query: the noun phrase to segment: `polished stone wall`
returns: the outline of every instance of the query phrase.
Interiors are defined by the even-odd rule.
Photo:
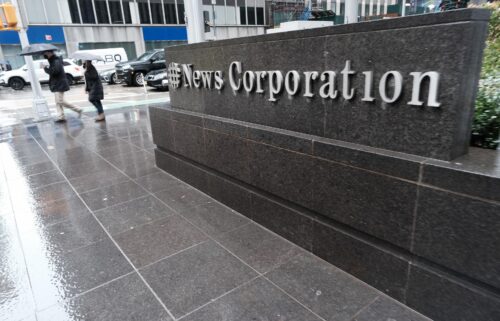
[[[150,113],[158,166],[286,238],[436,320],[497,320],[500,315],[500,189],[500,156],[497,152],[473,149],[471,153],[452,162],[440,161],[302,134],[270,127],[174,109],[168,107],[150,107]]]
[[[182,64],[192,64],[195,70],[221,70],[225,75],[226,83],[222,91],[181,87],[171,93],[171,104],[177,108],[309,134],[417,155],[449,160],[466,153],[468,145],[473,108],[487,27],[488,11],[468,9],[436,14],[432,14],[283,33],[167,48],[168,61]],[[336,87],[341,91],[343,86],[342,70],[347,60],[351,61],[351,69],[357,72],[349,78],[349,85],[356,90],[353,99],[347,101],[339,91],[337,99],[323,99],[317,94],[322,82],[318,79],[312,83],[314,98],[303,97],[306,77],[302,77],[300,94],[290,97],[283,92],[275,103],[269,100],[268,80],[264,81],[264,93],[247,93],[241,90],[236,94],[228,84],[230,62],[237,61],[241,62],[243,70],[260,71],[280,70],[284,73],[291,70],[300,72],[333,70],[337,72]],[[411,98],[413,77],[409,73],[435,71],[440,73],[438,97],[441,107],[416,106],[408,105]],[[395,103],[384,103],[378,93],[379,81],[387,71],[399,71],[403,78],[402,96]],[[372,71],[374,76],[373,89],[371,93],[376,99],[372,102],[363,101],[365,78],[362,71]],[[427,98],[425,87],[420,97]],[[388,95],[392,90],[388,84]]]
[[[359,40],[372,47],[379,45],[400,50],[416,64],[411,52],[419,52],[425,64],[432,65],[413,42],[425,43],[417,36],[420,27],[443,39],[439,43],[429,38],[435,49],[452,60],[455,67],[436,65],[442,68],[446,100],[440,111],[403,106],[373,106],[369,107],[325,105],[317,101],[285,100],[275,105],[269,105],[260,96],[184,88],[171,91],[171,104],[149,108],[158,166],[286,238],[406,304],[436,320],[500,320],[500,157],[497,152],[474,149],[453,161],[436,160],[436,156],[445,160],[464,153],[466,144],[462,131],[468,130],[472,103],[482,47],[472,35],[483,37],[487,14],[481,10],[460,10],[454,12],[320,29],[184,46],[169,52],[170,61],[200,65],[200,69],[218,69],[234,60],[254,61],[254,70],[260,70],[271,61],[280,64],[273,69],[304,65],[303,70],[311,70],[316,60],[308,56],[332,51],[313,50],[311,46],[317,40],[325,46],[355,44]],[[391,38],[397,33],[406,40],[397,39],[398,48],[376,36],[387,32]],[[356,58],[359,63],[366,63],[373,54],[361,46],[362,53]],[[401,131],[417,136],[420,140],[396,137]],[[286,50],[285,42],[295,42],[295,55]],[[392,66],[406,66],[394,52]],[[463,49],[462,38],[478,47]],[[426,51],[429,56],[442,62],[428,47]],[[386,70],[391,65],[388,58],[380,70]],[[272,58],[281,53],[285,60]],[[334,127],[337,134],[329,136]],[[379,68],[373,64],[365,68]],[[445,39],[449,33],[452,42]]]

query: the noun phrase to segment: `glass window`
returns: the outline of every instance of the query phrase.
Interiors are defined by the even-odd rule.
[[[134,0],[123,0],[122,2],[123,4],[124,20],[126,24],[131,24],[132,22],[132,13],[131,15],[132,10],[131,7],[133,7],[135,8]]]
[[[11,64],[12,68],[15,69],[22,67],[25,63],[24,57],[19,55],[19,53],[22,49],[23,48],[19,45],[1,45],[1,49],[3,54],[3,59],[7,61]]]
[[[79,0],[81,14],[83,23],[90,23],[95,24],[96,22],[93,9],[92,0]]]
[[[139,8],[140,23],[145,24],[150,24],[151,22],[149,12],[149,7],[148,0],[137,0],[137,4]]]
[[[108,24],[110,23],[108,14],[108,10],[106,2],[106,0],[94,0],[97,17],[98,23],[101,24]]]
[[[47,23],[47,22],[43,6],[43,2],[39,0],[25,0],[25,7],[28,8],[27,12],[29,23]]]
[[[175,0],[164,0],[163,3],[164,3],[165,15],[166,23],[169,24],[177,24],[177,20],[175,6]]]
[[[68,0],[69,11],[71,16],[71,22],[74,23],[81,23],[78,9],[77,0]]]
[[[246,12],[245,7],[241,7],[239,8],[240,10],[240,24],[244,25],[248,24],[246,22]]]
[[[178,16],[179,20],[179,24],[185,24],[185,13],[184,4],[184,0],[177,0]]]
[[[257,12],[257,24],[260,25],[264,25],[264,8],[260,7],[255,8],[257,9],[256,14]]]
[[[248,15],[248,25],[254,25],[256,24],[255,15],[255,8],[253,7],[247,7]]]
[[[161,0],[150,0],[150,4],[152,16],[152,23],[155,24],[164,24],[163,15],[162,4]]]
[[[121,7],[120,0],[108,0],[109,7],[111,18],[111,23],[116,24],[123,24],[122,10]]]

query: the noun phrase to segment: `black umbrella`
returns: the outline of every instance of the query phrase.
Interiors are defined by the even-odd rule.
[[[24,47],[21,53],[20,54],[21,56],[32,55],[40,54],[47,51],[57,51],[60,49],[55,46],[50,44],[41,43],[43,44],[34,44]]]

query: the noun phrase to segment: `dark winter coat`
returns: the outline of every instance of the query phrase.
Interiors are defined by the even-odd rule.
[[[99,75],[96,69],[92,66],[92,67],[88,68],[85,74],[86,87],[85,91],[89,93],[89,101],[93,101],[105,99],[104,98],[103,86]]]
[[[62,58],[54,55],[49,58],[49,66],[44,67],[44,71],[49,75],[49,87],[52,92],[64,92],[70,89],[68,80],[65,72]]]

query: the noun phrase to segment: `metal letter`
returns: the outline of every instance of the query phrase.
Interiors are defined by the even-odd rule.
[[[241,66],[241,62],[239,62],[235,61],[230,64],[229,71],[229,80],[231,88],[235,91],[239,91],[241,88],[241,78],[240,80],[239,78],[237,83],[235,83],[234,75],[234,71],[233,71],[236,67],[236,71],[239,76],[241,73],[242,68]]]
[[[193,71],[192,70],[192,64],[182,64],[182,70],[184,86],[187,87],[193,87],[192,76]]]
[[[252,91],[253,91],[255,83],[255,75],[253,72],[249,71],[245,71],[245,72],[243,75],[243,85],[246,91],[249,93]]]
[[[303,72],[305,76],[305,92],[303,96],[306,97],[312,98],[314,95],[312,92],[312,80],[316,80],[319,74],[317,71],[308,72],[306,71],[304,72]]]
[[[345,100],[349,100],[353,98],[354,96],[354,89],[350,89],[349,79],[349,75],[353,75],[357,72],[351,70],[351,61],[347,59],[345,66],[345,67],[341,72],[343,75],[343,90],[342,88],[343,97]]]
[[[256,80],[257,84],[256,93],[264,93],[264,91],[262,87],[262,80],[267,76],[267,72],[265,71],[257,71],[255,72],[256,76]]]
[[[300,83],[300,76],[298,72],[298,71],[293,70],[286,73],[284,83],[285,81],[285,89],[290,96],[292,96],[296,95],[299,89]],[[292,81],[293,87],[291,87],[290,83],[290,79]],[[289,78],[292,77],[291,79]]]
[[[215,88],[218,90],[222,90],[224,86],[223,72],[221,71],[215,71]]]
[[[278,100],[274,97],[281,92],[283,85],[283,75],[281,71],[277,70],[275,71],[270,71],[268,72],[269,78],[269,86],[270,96],[268,100],[274,102]]]
[[[420,100],[420,93],[422,82],[425,77],[429,77],[429,89],[427,102],[427,106],[432,107],[440,107],[441,103],[440,104],[437,100],[440,74],[437,72],[432,71],[424,73],[418,72],[412,72],[409,74],[413,76],[412,97],[411,102],[408,102],[409,105],[422,106],[424,102]]]
[[[400,72],[396,71],[389,71],[384,74],[380,80],[379,87],[379,93],[383,101],[387,103],[394,103],[400,96],[402,92],[402,84],[403,78]],[[388,98],[386,94],[386,91],[387,79],[389,75],[392,75],[394,79],[394,91],[393,96],[392,98]]]
[[[321,86],[319,92],[320,96],[325,99],[327,98],[334,99],[337,97],[338,92],[335,88],[335,81],[336,73],[333,71],[326,71],[321,74],[320,79],[322,81],[326,81],[326,83]]]
[[[365,75],[365,79],[364,96],[361,100],[363,101],[372,102],[376,99],[372,96],[373,82],[373,71],[366,71],[362,73]]]
[[[200,83],[201,77],[201,72],[197,70],[193,72],[193,83],[196,88],[200,88],[201,82]]]

